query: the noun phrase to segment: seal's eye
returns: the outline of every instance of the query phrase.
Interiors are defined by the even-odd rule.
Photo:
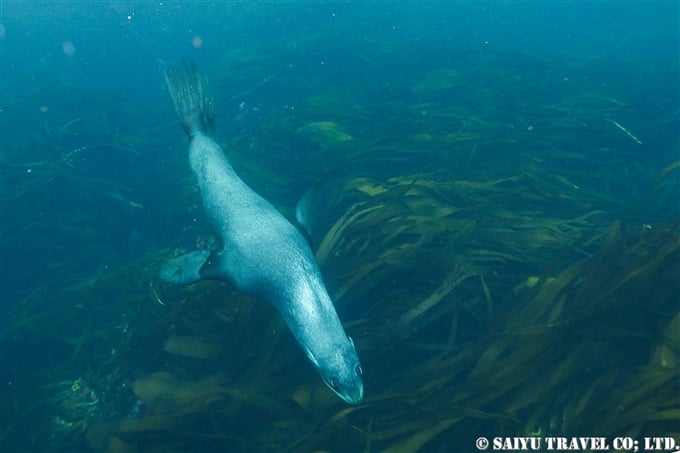
[[[362,369],[360,365],[357,365],[355,368],[355,374],[359,377],[361,377],[363,373]]]

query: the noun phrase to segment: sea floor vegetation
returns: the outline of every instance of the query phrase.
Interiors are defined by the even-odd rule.
[[[98,93],[76,112],[58,106],[65,88],[7,98],[1,114],[10,127],[0,161],[4,214],[0,238],[3,256],[14,257],[17,284],[4,296],[13,306],[1,323],[0,445],[6,450],[74,451],[473,451],[478,436],[667,436],[680,443],[680,274],[678,116],[670,104],[677,68],[635,67],[636,81],[609,71],[610,61],[546,61],[518,53],[462,48],[428,57],[428,46],[401,61],[383,44],[338,46],[311,37],[228,54],[208,75],[217,82],[218,137],[242,177],[292,219],[296,201],[307,191],[310,238],[341,319],[356,344],[365,375],[365,400],[348,407],[325,386],[271,306],[238,293],[225,282],[206,282],[183,288],[166,286],[156,277],[161,261],[186,249],[218,246],[202,221],[199,196],[186,166],[181,133],[168,110],[137,123],[126,99],[111,103],[109,93]],[[358,68],[351,78],[317,69],[320,56],[332,66]]]

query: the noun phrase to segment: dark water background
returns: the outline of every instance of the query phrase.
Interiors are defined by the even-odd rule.
[[[386,178],[399,174],[435,171],[451,162],[443,150],[426,156],[340,161],[334,156],[311,165],[308,153],[318,152],[318,144],[294,130],[315,119],[297,113],[312,95],[351,92],[356,110],[373,105],[476,102],[465,97],[465,85],[438,92],[412,89],[433,70],[453,67],[459,72],[488,65],[490,93],[498,81],[514,86],[503,74],[518,76],[517,88],[494,114],[512,127],[526,127],[526,108],[569,92],[570,82],[596,91],[608,86],[626,99],[610,101],[626,105],[624,117],[611,118],[633,135],[629,136],[604,115],[598,123],[584,124],[566,139],[564,149],[592,148],[593,161],[563,161],[572,173],[577,166],[597,179],[603,148],[621,156],[605,165],[620,165],[620,176],[595,188],[613,199],[601,227],[620,217],[637,229],[680,217],[677,170],[665,179],[665,192],[649,196],[654,177],[680,157],[677,126],[680,113],[678,3],[670,1],[626,2],[27,2],[0,1],[0,330],[16,324],[18,310],[49,290],[56,306],[68,306],[58,288],[76,284],[164,249],[191,248],[208,236],[191,182],[185,155],[186,140],[176,122],[158,64],[192,58],[214,87],[217,109],[217,135],[236,150],[263,166],[243,169],[244,178],[288,215],[308,186],[341,173]],[[24,381],[19,407],[32,407],[31,388],[48,382],[51,370],[72,357],[74,345],[55,332],[41,337],[14,335],[3,338],[0,361],[0,388],[12,389]],[[375,107],[365,121],[343,125],[362,134],[399,139],[410,119],[393,109]],[[527,157],[507,155],[510,151],[496,148],[483,163],[487,175],[502,175]],[[96,322],[121,330],[134,314],[121,310],[113,299]],[[327,103],[327,118],[334,118],[345,105]],[[454,170],[459,179],[470,178],[474,171],[463,166]],[[43,449],[45,439],[31,438],[27,448]],[[283,136],[275,126],[287,121],[293,129]],[[11,429],[28,432],[29,417]],[[574,110],[573,122],[595,115]],[[280,175],[286,183],[271,182],[267,175]],[[352,308],[343,310],[350,319]]]

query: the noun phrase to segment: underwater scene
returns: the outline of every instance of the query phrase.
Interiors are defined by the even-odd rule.
[[[0,1],[0,452],[473,452],[486,450],[679,451],[680,441],[680,8],[676,1],[624,2],[352,2]],[[327,364],[343,355],[340,343],[360,360],[349,369],[359,388],[350,397]],[[273,205],[271,223],[243,199],[249,188]],[[201,261],[174,280],[162,277],[169,263],[188,264],[194,256]],[[254,266],[225,264],[233,250],[256,261]],[[318,313],[325,287],[332,303],[328,316]],[[306,267],[293,264],[310,247]],[[220,185],[242,179],[235,192]],[[260,289],[273,278],[278,290]],[[252,246],[238,248],[245,235]]]

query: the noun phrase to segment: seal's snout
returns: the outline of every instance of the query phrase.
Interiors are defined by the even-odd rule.
[[[354,379],[349,382],[341,382],[335,376],[328,379],[324,379],[324,381],[330,389],[346,402],[349,404],[358,404],[363,398],[363,383],[360,377],[355,375]]]
[[[332,358],[325,362],[318,363],[317,366],[324,381],[330,389],[346,402],[349,404],[358,404],[363,398],[363,370],[361,366],[353,343],[351,339],[347,337],[347,344],[341,348],[342,352],[334,354]]]

